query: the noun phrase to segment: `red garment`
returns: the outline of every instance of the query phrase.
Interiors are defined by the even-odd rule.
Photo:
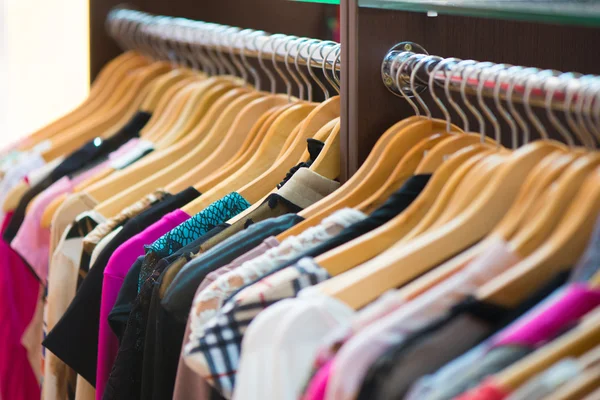
[[[20,256],[4,241],[0,239],[0,382],[0,398],[7,400],[39,400],[41,395],[39,382],[37,380],[29,362],[26,348],[21,344],[21,339],[34,314],[39,292],[39,283]],[[14,213],[6,213],[0,232],[4,233]]]
[[[479,386],[460,396],[455,398],[454,400],[503,400],[511,394],[502,388],[497,385],[492,379],[488,379]]]

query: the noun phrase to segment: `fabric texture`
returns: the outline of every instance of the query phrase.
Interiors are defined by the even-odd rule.
[[[311,366],[321,338],[354,316],[354,311],[343,303],[313,291],[303,289],[297,299],[286,299],[268,308],[254,319],[245,333],[242,344],[244,351],[243,356],[239,362],[239,369],[235,383],[234,399],[252,399],[275,398],[284,400],[300,398],[305,384],[309,377]],[[318,268],[324,277],[327,273],[308,258],[298,263],[297,268]],[[310,288],[307,282],[302,286]]]
[[[89,266],[81,263],[83,248],[83,238],[99,223],[104,219],[95,212],[91,211],[79,216],[77,220],[64,233],[63,238],[52,258],[52,268],[49,275],[46,307],[44,313],[44,325],[47,332],[51,331],[64,314],[75,295],[78,287],[89,270]],[[70,394],[75,394],[76,376],[60,358],[63,349],[69,347],[69,343],[55,343],[52,338],[48,342],[48,337],[42,342],[46,349],[45,358],[45,367],[43,391],[44,398],[63,399],[68,399]]]
[[[40,398],[40,386],[28,358],[27,350],[21,343],[21,338],[29,322],[33,316],[38,298],[39,282],[28,269],[19,255],[4,242],[0,240],[0,256],[2,261],[0,288],[0,332],[2,339],[0,343],[0,399],[13,399],[34,400]],[[4,231],[10,222],[11,214],[7,212],[0,231]]]
[[[140,275],[139,286],[140,288],[153,271],[156,264],[160,259],[173,253],[203,235],[211,229],[233,217],[252,205],[236,192],[227,195],[223,198],[213,203],[181,225],[164,235],[149,246],[147,246],[145,258]]]
[[[107,235],[119,226],[121,226],[127,221],[161,201],[169,194],[163,190],[157,190],[130,206],[125,208],[117,215],[100,224],[91,232],[86,236],[83,243],[84,249],[90,252],[92,252],[97,244]]]
[[[329,383],[327,399],[349,399],[355,397],[366,373],[375,360],[386,352],[392,345],[396,345],[401,342],[411,333],[419,330],[435,319],[440,317],[454,305],[464,299],[480,286],[508,269],[520,260],[517,256],[510,252],[506,243],[498,238],[485,254],[474,260],[461,271],[390,314],[364,329],[357,335],[344,344],[336,355],[332,370],[333,374]]]
[[[165,213],[174,211],[200,195],[195,189],[191,188],[183,191],[176,195],[168,197],[153,207],[127,222],[121,231],[102,252],[82,282],[81,286],[62,317],[49,334],[45,341],[54,340],[62,350],[60,355],[56,353],[61,359],[89,382],[95,386],[98,346],[98,340],[103,281],[105,268],[114,252],[127,240],[161,219]],[[126,274],[128,266],[123,266]]]
[[[118,341],[108,326],[108,317],[118,294],[118,276],[115,280],[111,274],[114,268],[118,270],[122,266],[132,265],[137,257],[142,256],[144,252],[144,245],[151,242],[172,229],[189,219],[188,215],[180,210],[175,210],[164,217],[159,221],[124,243],[114,252],[107,265],[104,272],[104,283],[102,289],[102,296],[100,312],[100,323],[98,337],[98,352],[96,378],[96,394],[98,399],[102,398],[103,392],[118,351]],[[114,285],[112,279],[117,281]]]
[[[288,229],[304,219],[294,214],[287,214],[281,217],[266,220],[252,225],[204,253],[200,254],[186,265],[175,278],[167,291],[162,303],[166,310],[174,315],[177,320],[186,324],[196,290],[207,274],[234,260],[260,244],[267,238],[278,234]]]
[[[238,289],[254,281],[270,271],[276,266],[293,258],[298,254],[327,240],[345,228],[367,217],[362,212],[351,209],[344,209],[338,211],[327,218],[318,226],[309,228],[297,236],[287,238],[278,246],[269,250],[262,255],[246,262],[238,268],[221,277],[194,299],[191,315],[192,321],[192,330],[201,332],[204,324],[217,313],[226,299]],[[261,286],[260,280],[256,285]]]

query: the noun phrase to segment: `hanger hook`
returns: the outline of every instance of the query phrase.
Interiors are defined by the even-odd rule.
[[[293,47],[292,44],[294,44],[301,39],[296,36],[287,36],[284,40],[284,54],[283,58],[284,60],[284,64],[288,73],[296,84],[298,89],[298,96],[300,100],[304,100],[304,87],[303,83],[293,71],[290,65],[290,57],[291,51]]]
[[[226,74],[232,76],[236,76],[236,71],[234,67],[230,61],[225,57],[223,50],[222,39],[226,36],[226,32],[230,27],[228,26],[215,24],[212,33],[212,39],[216,52],[218,58],[224,67]]]
[[[553,71],[549,70],[545,70],[541,71],[538,69],[533,69],[533,73],[526,76],[525,81],[525,85],[523,101],[527,114],[529,118],[532,122],[536,129],[544,139],[548,140],[549,138],[546,128],[540,120],[535,114],[532,109],[531,96],[533,89],[538,87],[537,83],[541,81],[543,82],[545,77],[549,75],[552,77]]]
[[[576,105],[575,104],[577,121],[588,138],[589,138],[592,148],[596,149],[596,137],[598,134],[594,128],[590,128],[587,122],[590,122],[589,115],[585,116],[586,113],[584,109],[585,104],[587,100],[587,93],[590,89],[591,85],[589,83],[595,80],[595,76],[591,75],[584,75],[579,78],[582,88],[578,95]]]
[[[567,123],[571,130],[585,147],[590,148],[594,147],[590,143],[588,137],[584,134],[582,132],[580,128],[575,121],[572,114],[572,103],[576,93],[577,93],[580,86],[580,83],[578,79],[579,75],[574,73],[564,73],[558,76],[565,82],[565,101],[563,110],[565,114]]]
[[[341,45],[339,45],[336,51],[336,55],[335,60],[332,66],[332,71],[333,77],[337,84],[337,92],[340,93],[341,87],[341,80],[340,76],[341,74],[341,70],[339,76],[336,71],[337,71],[337,65],[341,63]]]
[[[290,80],[283,72],[283,70],[278,66],[277,61],[277,57],[280,46],[286,43],[287,39],[286,35],[280,34],[275,34],[270,37],[274,39],[276,43],[278,39],[282,39],[275,45],[271,44],[272,54],[272,61],[274,68],[278,74],[284,82],[286,87],[286,93],[288,97],[288,102],[291,102],[292,88],[292,84]]]
[[[440,57],[435,57],[438,61],[437,63],[429,74],[428,86],[431,95],[433,99],[436,103],[442,112],[446,121],[446,132],[451,134],[451,118],[450,114],[448,110],[440,99],[435,92],[435,78],[438,74],[448,64],[449,60],[446,60]],[[445,76],[445,70],[444,73]]]
[[[224,49],[224,53],[228,53],[230,59],[232,63],[232,67],[233,75],[237,75],[241,77],[245,84],[249,83],[248,82],[248,74],[244,67],[238,58],[236,52],[235,43],[240,29],[236,27],[227,27],[223,32],[221,39],[221,45]]]
[[[599,81],[597,77],[593,76],[589,81],[590,83],[587,88],[586,93],[586,100],[585,104],[586,120],[590,129],[591,129],[595,136],[597,143],[600,144],[600,127],[596,124],[596,120],[592,118],[595,116],[593,113],[596,96],[599,85]]]
[[[490,121],[494,129],[494,138],[499,143],[501,139],[500,130],[500,126],[496,117],[492,110],[486,105],[483,95],[484,87],[487,82],[488,76],[491,75],[495,83],[496,76],[496,72],[504,66],[489,62],[477,63],[476,68],[480,68],[477,73],[476,78],[478,82],[476,94],[478,100],[478,104]],[[483,131],[481,134],[481,142],[485,143],[485,135]]]
[[[514,91],[517,81],[517,77],[525,68],[518,66],[512,66],[506,70],[508,81],[506,96],[507,103],[509,111],[521,129],[524,140],[524,144],[528,143],[530,134],[529,127],[525,120],[517,110],[514,104]],[[519,145],[517,137],[514,137],[513,148],[516,149]]]
[[[205,45],[204,45],[210,58],[214,63],[216,67],[216,71],[218,75],[226,75],[226,70],[225,66],[219,56],[218,57],[217,45],[214,39],[216,25],[211,23],[204,23],[205,30],[203,37]]]
[[[256,43],[256,39],[267,34],[263,31],[257,31],[248,29],[241,32],[242,36],[242,46],[240,52],[243,64],[253,77],[254,81],[254,85],[257,91],[260,91],[262,86],[261,83],[261,78],[257,71],[248,61],[246,56],[246,52],[253,51],[257,50]],[[248,43],[248,39],[250,39],[253,48],[251,51]]]
[[[255,37],[255,45],[258,49],[258,61],[260,66],[267,76],[269,80],[270,84],[270,89],[272,94],[276,94],[276,85],[277,85],[275,77],[272,71],[267,68],[265,64],[263,56],[264,48],[267,44],[271,45],[271,41],[274,40],[272,36],[265,36],[267,35],[258,37],[260,36]],[[263,38],[263,42],[260,46],[256,46],[256,42],[261,38]]]
[[[505,78],[508,75],[507,70],[513,66],[506,64],[498,64],[499,71],[496,77],[493,92],[493,97],[496,108],[500,114],[502,116],[509,126],[511,131],[511,148],[516,150],[518,139],[518,129],[517,124],[511,115],[502,104],[500,92],[504,84]],[[501,138],[496,138],[498,148],[501,142]]]
[[[569,147],[575,147],[575,142],[569,131],[560,121],[554,112],[552,103],[556,92],[561,86],[564,83],[557,77],[558,73],[556,71],[552,71],[552,76],[545,80],[543,86],[546,92],[544,102],[547,118],[563,138]]]
[[[479,126],[479,133],[483,132],[485,135],[485,121],[482,115],[479,111],[470,101],[467,96],[467,85],[469,82],[470,77],[472,73],[477,71],[477,68],[474,66],[478,63],[473,60],[462,60],[457,63],[454,67],[454,74],[458,73],[460,82],[459,89],[461,96],[461,98],[469,110],[475,117],[478,122]]]
[[[322,91],[325,99],[329,99],[330,95],[328,90],[326,86],[318,77],[313,70],[313,65],[312,67],[314,53],[318,50],[322,55],[322,49],[328,45],[328,43],[317,39],[313,41],[315,48],[311,50],[309,47],[308,52],[307,66],[309,74],[313,79],[313,80]],[[324,63],[321,64],[324,65]]]
[[[340,45],[335,42],[331,41],[323,41],[324,46],[320,48],[320,54],[322,59],[321,68],[323,74],[325,78],[334,90],[339,94],[339,89],[335,81],[335,77],[331,78],[327,70],[327,67],[329,56],[332,52],[335,52]],[[332,76],[335,76],[334,68],[332,68]],[[324,55],[323,50],[328,48],[327,52]],[[334,62],[331,62],[332,66],[333,66]]]
[[[307,98],[309,102],[312,102],[313,96],[312,84],[304,72],[299,63],[299,59],[302,58],[307,64],[307,58],[305,58],[301,55],[304,48],[308,46],[309,50],[312,46],[312,39],[307,38],[303,37],[296,40],[295,44],[296,52],[294,56],[294,65],[301,79],[306,86],[307,92],[308,93]],[[290,47],[291,52],[292,47]]]
[[[417,100],[419,104],[423,107],[426,113],[428,119],[432,120],[432,115],[431,111],[426,104],[422,98],[418,93],[416,86],[416,82],[417,74],[423,65],[428,62],[434,59],[436,56],[426,55],[417,55],[421,57],[414,66],[410,76],[410,84],[411,90],[414,96]]]
[[[443,60],[444,65],[448,65],[447,69],[444,72],[444,92],[447,99],[449,103],[461,119],[463,128],[465,131],[469,131],[469,122],[466,114],[460,106],[453,98],[450,89],[450,84],[452,79],[454,75],[454,71],[453,69],[461,60],[457,58],[448,58]],[[450,64],[454,63],[454,65]]]
[[[205,57],[211,73],[211,76],[224,74],[224,68],[218,59],[212,47],[211,34],[212,36],[212,26],[209,24],[203,22],[199,22],[200,26],[198,40],[196,48],[197,48],[200,57]]]
[[[593,106],[592,113],[593,119],[595,126],[600,126],[600,81],[597,79],[594,85],[594,91],[591,103]],[[598,139],[599,139],[600,142],[600,136]]]
[[[402,85],[400,82],[400,76],[403,72],[404,68],[411,59],[411,57],[416,54],[409,52],[400,52],[397,57],[402,57],[407,56],[401,63],[396,73],[395,79],[395,83],[401,96],[406,100],[413,109],[416,116],[421,116],[420,110],[416,103],[406,94]]]

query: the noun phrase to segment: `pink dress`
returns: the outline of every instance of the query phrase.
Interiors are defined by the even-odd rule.
[[[0,335],[1,339],[0,344],[0,398],[4,399],[33,400],[39,400],[41,394],[39,384],[28,358],[27,349],[21,344],[21,338],[34,314],[40,286],[38,281],[18,254],[4,241],[0,240]],[[1,232],[5,231],[14,213],[7,213],[2,225]]]
[[[124,243],[113,253],[104,271],[104,276],[102,290],[99,333],[96,385],[96,399],[101,399],[119,348],[119,341],[112,331],[108,323],[108,316],[115,303],[125,277],[127,273],[138,257],[145,254],[144,245],[151,244],[162,236],[190,218],[188,214],[180,210],[175,210],[162,218],[157,222]]]

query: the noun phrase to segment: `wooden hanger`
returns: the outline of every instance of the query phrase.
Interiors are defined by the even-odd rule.
[[[263,115],[253,127],[242,147],[234,157],[234,161],[220,168],[194,185],[197,190],[203,194],[238,171],[251,159],[262,144],[267,133],[275,120],[288,109],[295,105],[290,103],[283,106],[272,109]],[[216,161],[215,157],[211,157],[211,162]]]
[[[152,86],[151,90],[147,95],[140,107],[141,111],[152,112],[155,110],[162,98],[172,86],[185,79],[194,75],[199,76],[200,74],[188,68],[177,68],[165,74],[157,79]]]
[[[201,138],[197,146],[176,163],[165,169],[157,172],[151,176],[97,206],[95,210],[102,215],[115,215],[126,205],[131,204],[157,188],[162,187],[182,175],[196,164],[197,160],[201,160],[211,155],[231,126],[236,117],[243,108],[253,100],[262,95],[253,91],[249,93],[247,88],[239,88],[230,92],[214,103],[197,129],[207,132]],[[210,123],[215,123],[211,128]]]
[[[517,198],[503,219],[486,238],[470,248],[399,290],[398,296],[403,299],[410,300],[422,294],[461,270],[488,249],[490,244],[500,237],[507,241],[509,240],[508,234],[513,231],[512,226],[519,224],[519,217],[528,212],[535,212],[531,207],[533,202],[531,200],[535,198],[552,183],[569,164],[556,161],[568,161],[561,159],[562,151],[558,151],[545,157],[532,171],[523,185]],[[553,168],[558,164],[562,164],[562,168]]]
[[[519,388],[530,379],[547,369],[557,362],[565,358],[580,356],[594,347],[599,343],[600,337],[600,310],[596,309],[577,326],[557,339],[517,362],[500,373],[494,376],[494,382],[500,387],[512,392]]]
[[[590,287],[595,288],[600,288],[600,270],[596,272],[590,280],[589,283]]]
[[[532,253],[549,237],[571,203],[579,188],[591,171],[600,164],[600,154],[595,153],[581,157],[573,163],[567,169],[557,182],[548,191],[548,195],[544,205],[538,211],[534,216],[533,221],[523,226],[521,230],[510,242],[511,248],[522,257],[526,257]]]
[[[459,144],[463,147],[479,143],[480,139],[479,135],[448,134],[450,133],[443,133],[435,134],[428,138],[424,139],[418,144],[402,159],[383,186],[369,198],[356,207],[365,213],[370,214],[384,202],[391,194],[399,189],[406,180],[416,173],[416,170],[423,161],[427,161],[428,168],[436,168],[443,163],[444,155],[447,157],[460,149]],[[426,156],[430,156],[429,160],[425,160]],[[434,165],[437,161],[438,165]]]
[[[86,191],[90,196],[100,202],[105,201],[115,193],[119,193],[130,187],[132,179],[138,181],[142,178],[145,178],[162,169],[176,162],[188,153],[190,149],[196,146],[199,140],[199,135],[205,132],[198,129],[194,129],[194,134],[186,135],[174,145],[169,147],[163,151],[153,153],[131,166],[121,171],[115,173],[105,180],[88,188]],[[218,88],[208,94],[207,103],[213,104],[228,91],[223,88]],[[205,124],[213,125],[214,120],[205,119]]]
[[[596,168],[588,177],[572,201],[570,206],[549,238],[536,251],[500,276],[483,286],[477,293],[478,298],[497,304],[511,306],[522,301],[544,282],[562,270],[572,267],[586,248],[597,217],[600,212],[600,169]]]
[[[260,92],[255,92],[255,98],[243,107],[238,113],[226,132],[219,138],[216,139],[220,141],[217,147],[203,158],[197,158],[203,161],[180,176],[167,186],[165,189],[172,193],[176,193],[198,181],[198,177],[204,178],[210,175],[222,167],[226,167],[229,163],[235,161],[237,155],[240,150],[247,150],[254,137],[264,122],[255,128],[256,124],[262,120],[263,116],[268,117],[268,112],[276,107],[280,107],[287,104],[287,100],[284,96],[276,95],[260,95]]]
[[[525,146],[514,152],[511,156],[499,169],[484,191],[474,200],[472,205],[456,218],[440,228],[422,235],[399,249],[388,250],[377,257],[345,273],[342,279],[332,279],[319,286],[322,291],[346,303],[355,309],[361,308],[389,289],[403,286],[406,282],[427,271],[477,242],[495,226],[510,206],[521,185],[532,168],[548,154],[561,145],[550,141],[540,141]]]
[[[275,162],[275,158],[279,152],[281,147],[289,135],[295,132],[302,122],[316,106],[312,104],[301,103],[289,108],[278,117],[270,127],[261,145],[251,159],[239,170],[224,181],[208,191],[191,203],[182,209],[191,216],[201,211],[209,205],[241,187],[250,180],[254,179],[268,169]]]
[[[312,213],[311,208],[319,206],[320,202],[302,211],[299,215],[305,216],[304,212],[308,210],[309,217],[292,228],[279,235],[277,239],[281,241],[288,237],[297,235],[309,227],[317,225],[324,218],[339,209],[347,207],[355,207],[382,186],[400,161],[411,149],[415,144],[431,135],[437,127],[432,120],[418,117],[411,119],[412,123],[400,123],[401,129],[393,127],[388,131],[392,132],[390,140],[385,145],[377,160],[374,160],[369,169],[359,182],[355,182],[352,177],[347,183],[351,183],[352,190],[345,190],[343,195],[334,196],[337,200],[332,203],[328,202],[319,211]],[[333,195],[337,195],[338,190]]]
[[[600,387],[600,366],[596,366],[585,371],[574,379],[568,382],[550,395],[546,397],[546,400],[581,400],[593,392]]]
[[[237,83],[228,80],[221,82],[217,82],[206,80],[205,82],[210,82],[200,91],[191,97],[172,129],[162,135],[156,143],[162,148],[167,147],[178,141],[183,137],[191,133],[198,135],[206,132],[204,127],[214,121],[208,121],[205,117],[207,113],[213,105],[227,93],[235,89],[237,92],[230,93],[246,93],[251,89],[247,88],[242,88]]]
[[[176,162],[182,157],[189,152],[190,147],[195,146],[198,140],[197,136],[190,134],[185,137],[177,143],[162,150],[156,151],[132,165],[120,171],[107,170],[101,174],[106,178],[99,181],[81,185],[76,188],[75,193],[84,190],[93,198],[100,202],[108,200],[115,193],[127,190],[130,186],[132,179],[138,181]],[[62,203],[61,199],[55,199],[46,209],[41,220],[42,227],[49,227],[55,212]],[[206,101],[215,101],[223,92],[221,88],[213,92],[208,94],[209,99]],[[187,87],[185,95],[189,98],[193,93],[187,93]]]
[[[320,161],[320,168],[325,175],[321,175],[332,180],[339,175],[340,162],[339,155],[339,146],[335,145],[336,141],[339,145],[339,118],[336,118],[325,125],[315,134],[314,139],[324,142],[324,146],[319,155],[314,161],[310,168],[311,170],[316,162]],[[245,218],[264,203],[270,194],[278,192],[278,188],[274,188],[260,200],[254,203],[248,208],[237,215],[226,222],[231,225]],[[303,162],[310,157],[306,149],[299,162]],[[325,159],[334,159],[326,162]],[[337,167],[337,173],[335,170]]]
[[[28,150],[39,143],[45,140],[51,139],[60,134],[77,122],[80,121],[96,111],[113,93],[115,87],[122,82],[123,77],[135,69],[148,64],[148,61],[138,53],[134,52],[127,52],[110,61],[100,72],[98,76],[92,85],[89,95],[84,102],[75,109],[62,117],[28,136],[18,148],[22,151]]]
[[[152,117],[140,132],[140,135],[151,142],[156,142],[162,133],[167,131],[172,128],[172,125],[168,125],[172,120],[174,123],[173,115],[180,115],[185,103],[191,95],[190,86],[201,80],[199,76],[192,76],[182,80],[171,87],[167,90],[156,107],[155,111],[152,113]]]
[[[308,158],[308,153],[306,149],[306,139],[313,138],[320,133],[327,136],[331,133],[332,127],[327,128],[323,131],[320,130],[334,119],[339,118],[340,112],[340,97],[336,96],[324,101],[312,110],[301,124],[299,131],[285,153],[276,159],[274,163],[264,172],[261,175],[238,190],[239,194],[251,203],[255,203],[272,191],[292,167],[298,163],[303,155],[306,157],[303,161]]]
[[[97,117],[80,127],[73,127],[69,131],[64,133],[51,149],[43,153],[42,156],[46,161],[50,161],[62,155],[70,153],[74,151],[88,141],[97,136],[105,136],[107,132],[114,132],[116,129],[116,125],[125,120],[121,125],[131,118],[146,94],[145,89],[151,81],[169,70],[169,66],[161,63],[156,63],[148,67],[135,78],[132,84],[127,92],[110,112]]]
[[[467,171],[485,155],[481,152],[488,151],[482,146],[480,147],[466,148],[452,155],[433,175],[423,191],[405,211],[384,225],[351,241],[316,258],[316,262],[331,273],[336,275],[349,266],[357,266],[381,253],[400,239],[413,228],[414,228],[441,195],[445,187],[451,180],[454,175],[458,173],[458,178],[453,179],[458,182],[462,179]],[[459,169],[466,163],[470,164],[462,168],[463,172]]]
[[[349,194],[364,181],[364,180],[371,172],[376,164],[388,147],[389,143],[402,129],[411,124],[424,118],[420,116],[413,116],[400,121],[395,124],[384,132],[378,140],[366,159],[356,173],[351,176],[343,185],[330,195],[311,206],[301,211],[301,215],[305,218],[310,218],[322,210],[328,208]]]

